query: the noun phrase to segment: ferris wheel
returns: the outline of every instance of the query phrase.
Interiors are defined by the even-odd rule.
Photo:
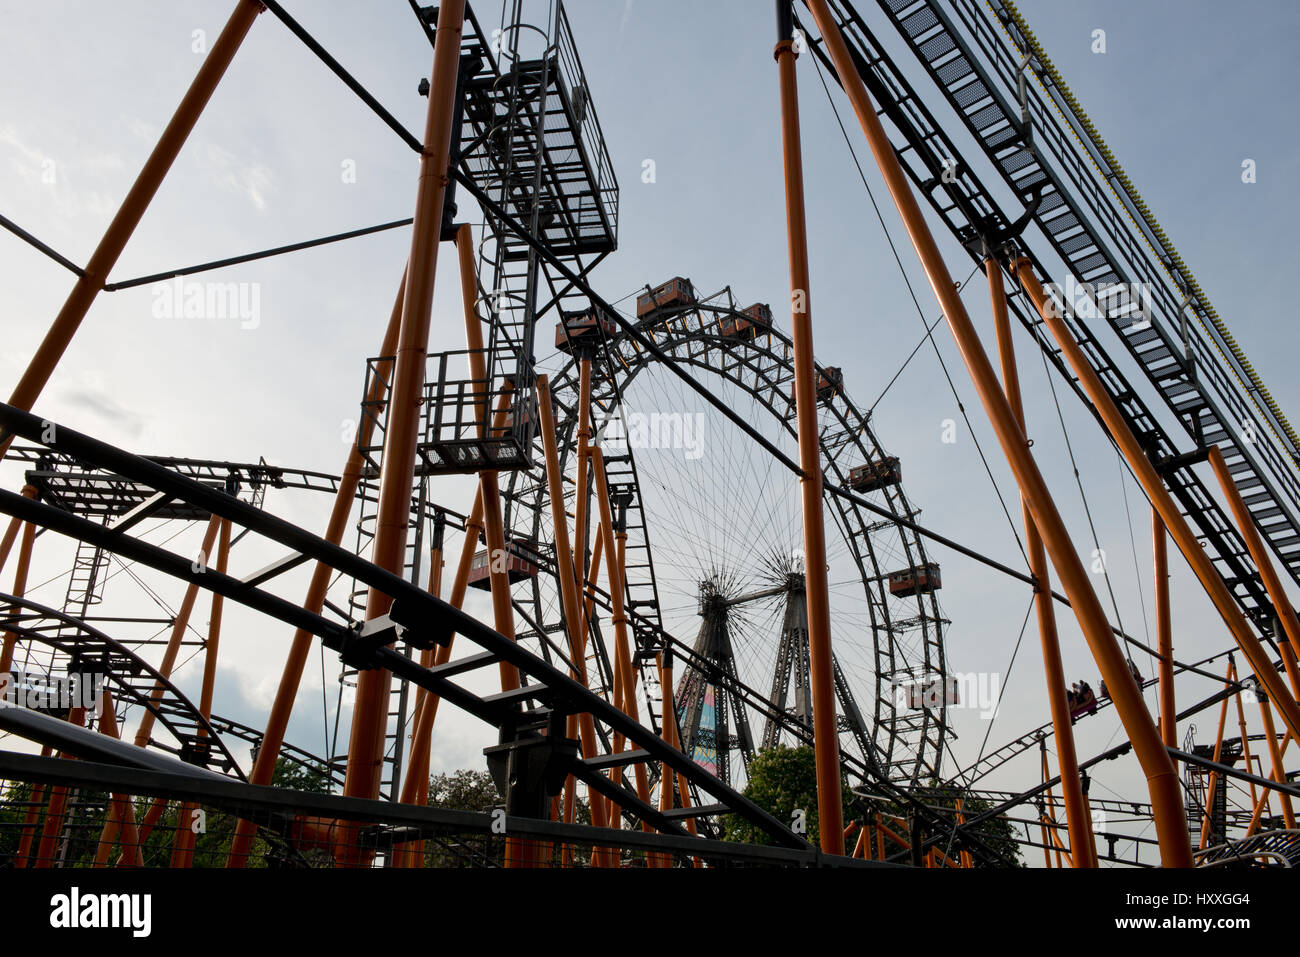
[[[717,416],[656,356],[585,314],[569,316],[556,330],[563,366],[553,379],[552,393],[563,466],[575,459],[583,359],[590,363],[591,440],[604,448],[610,497],[627,537],[626,589],[650,715],[661,713],[654,650],[671,645],[685,662],[674,695],[684,750],[724,780],[741,781],[752,758],[765,748],[809,740],[812,724],[802,546],[802,517],[797,485],[749,435]],[[838,729],[843,757],[852,774],[912,783],[936,777],[947,729],[944,698],[945,664],[939,569],[909,526],[915,512],[901,486],[901,469],[850,398],[835,367],[819,367],[819,427],[824,473],[833,628]],[[637,328],[776,446],[790,450],[796,444],[792,342],[774,323],[767,303],[742,307],[730,289],[700,298],[689,280],[676,278],[638,297]],[[540,561],[553,550],[545,486],[517,472],[506,496],[515,540],[534,544]],[[535,639],[560,631],[560,601],[555,581],[538,575],[530,592]],[[829,489],[850,488],[881,506],[875,513]],[[565,509],[573,510],[577,496],[597,494],[570,486]],[[597,635],[593,674],[605,674]]]

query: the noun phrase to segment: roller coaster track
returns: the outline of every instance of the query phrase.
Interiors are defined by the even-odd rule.
[[[1248,414],[1246,400],[1231,388],[1232,370],[1208,336],[1189,334],[1184,343],[1179,315],[1182,296],[1139,231],[1103,201],[1102,185],[1089,179],[1088,152],[1069,140],[1072,135],[1029,83],[1032,149],[1021,121],[1012,48],[994,35],[996,25],[982,19],[973,0],[880,0],[881,9],[978,142],[1002,181],[997,194],[978,175],[852,4],[831,0],[831,7],[908,176],[949,230],[980,263],[990,242],[1006,238],[1031,221],[1080,283],[1147,283],[1151,293],[1150,325],[1135,313],[1112,310],[1105,320],[1187,432],[1181,439],[1165,425],[1169,415],[1151,410],[1089,325],[1070,309],[1065,318],[1071,333],[1190,522],[1241,608],[1267,634],[1275,614],[1241,537],[1193,467],[1210,444],[1218,444],[1260,530],[1293,578],[1300,574],[1300,490],[1290,453],[1277,440],[1270,422]],[[1041,320],[1019,297],[1010,300],[1011,311],[1038,342],[1052,365],[1091,410],[1075,377],[1039,327]],[[1039,275],[1053,277],[1026,232],[1018,240]],[[818,36],[801,23],[814,53],[834,76]],[[1011,187],[1021,208],[1005,212],[997,197]],[[1254,436],[1253,443],[1240,438],[1239,428]]]

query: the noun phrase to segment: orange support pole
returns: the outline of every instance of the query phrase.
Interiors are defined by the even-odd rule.
[[[55,848],[60,832],[63,827],[69,788],[61,785],[52,789],[50,799],[37,850],[34,865],[37,869],[50,868],[55,864]],[[84,726],[86,711],[85,707],[75,707],[70,710],[67,721],[78,727]],[[76,760],[74,756],[64,753],[59,756],[68,760]]]
[[[1238,714],[1239,724],[1239,731],[1242,744],[1242,751],[1243,765],[1248,772],[1252,771],[1252,758],[1249,743],[1249,737],[1240,692],[1234,698]],[[1255,782],[1250,780],[1249,785],[1251,792],[1252,801],[1257,799],[1257,788]]]
[[[1023,491],[1021,497],[1022,524],[1025,530],[1025,546],[1031,573],[1035,579],[1034,598],[1054,735],[1071,848],[1081,868],[1097,867],[1092,825],[1085,809],[1053,602],[1046,552]],[[1005,395],[1018,426],[1024,433],[1026,422],[1001,267],[991,255],[984,262],[989,287]]]
[[[1212,821],[1210,810],[1213,806],[1215,793],[1219,775],[1217,771],[1211,771],[1207,785],[1207,795],[1199,845],[1200,849],[1206,848]],[[1225,698],[1222,700],[1213,758],[1214,763],[1220,763],[1229,699]],[[1235,682],[1235,666],[1230,657],[1225,679],[1225,689]]]
[[[1178,746],[1173,664],[1172,629],[1167,558],[1167,531],[1157,511],[1152,510],[1152,529],[1154,576],[1155,612],[1158,640],[1159,668],[1160,726],[1163,740],[1167,747],[1174,748]]]
[[[1156,471],[1078,345],[1074,341],[1056,309],[1050,306],[1028,260],[1020,259],[1018,269],[1022,286],[1042,316],[1047,327],[1103,422],[1163,521],[1170,534],[1223,618],[1242,652],[1270,695],[1277,703],[1288,729],[1300,735],[1300,705],[1288,694],[1269,658],[1255,636],[1241,611]]]
[[[40,809],[45,798],[45,789],[43,784],[35,782],[29,796],[29,806],[13,860],[15,868],[24,868],[28,866],[31,846],[34,836],[36,824],[40,815]],[[52,748],[46,744],[40,751],[42,757],[48,757],[52,752]]]
[[[830,627],[830,609],[824,524],[823,479],[821,463],[812,325],[801,142],[792,19],[788,3],[778,3],[778,41],[773,52],[779,70],[792,318],[793,360],[805,561],[805,584],[820,841],[824,853],[843,855],[843,819],[840,760]]]
[[[457,608],[462,607],[467,589],[468,577],[483,529],[481,489],[476,495],[466,526],[462,548],[448,603]],[[440,700],[438,695],[425,692],[423,703],[414,720],[413,748],[425,754],[430,747],[432,731]],[[402,803],[415,803],[420,784],[409,766],[407,776],[403,783],[401,798]],[[449,661],[453,648],[453,640],[436,649],[433,661],[434,668]],[[494,421],[499,421],[505,413],[500,413]]]
[[[24,523],[13,587],[11,593],[16,597],[24,597],[28,578],[35,534],[35,526],[30,523]],[[9,631],[4,634],[3,643],[0,647],[0,674],[11,671],[17,636],[15,632]],[[20,494],[29,499],[36,500],[39,491],[33,486],[25,484]]]
[[[406,780],[415,780],[415,795],[413,803],[419,806],[427,806],[429,778],[430,750],[426,742],[425,747],[418,747],[415,733],[423,709],[427,706],[428,690],[421,687],[417,691],[411,722],[412,732],[409,736],[411,740],[410,761],[407,766],[406,778],[403,782],[403,791],[406,786]],[[440,526],[435,529],[433,546],[430,551],[430,565],[426,591],[435,597],[441,597],[441,580],[444,563],[442,557],[442,530]],[[425,841],[420,840],[400,845],[395,850],[394,865],[398,867],[414,868],[423,866]],[[421,649],[420,664],[427,668],[433,665],[434,652],[430,649]]]
[[[622,675],[623,702],[618,706],[639,724],[639,708],[635,693],[635,678],[627,630],[627,621],[624,600],[624,571],[618,562],[619,552],[614,542],[613,521],[603,451],[599,446],[589,450],[600,519],[600,534],[603,540],[611,602],[611,621],[615,634],[615,650],[617,666]],[[644,764],[637,761],[633,766],[638,796],[642,802],[650,803],[648,780]],[[622,735],[616,735],[619,752],[622,748]],[[650,831],[649,826],[643,822],[643,830]]]
[[[672,687],[673,675],[673,657],[671,648],[666,648],[661,654],[659,660],[659,677],[662,694],[661,738],[669,747],[675,747],[673,742],[675,722]],[[675,808],[674,792],[675,774],[668,762],[662,762],[660,777],[659,811],[664,812]],[[651,856],[653,867],[670,867],[670,857],[664,854],[655,854]]]
[[[1190,867],[1192,860],[1178,776],[1113,635],[1103,609],[1023,435],[1000,388],[996,376],[868,94],[825,0],[806,0],[836,68],[956,342],[1047,549],[1117,709],[1148,782],[1162,860],[1166,866]]]
[[[205,720],[210,718],[214,692],[224,598],[221,594],[213,592],[212,598],[209,631],[205,649],[204,666],[199,705],[200,713]],[[198,808],[197,804],[185,801],[180,808],[170,867],[192,868],[196,836],[192,826],[194,813]],[[220,574],[226,574],[231,538],[231,522],[227,519],[220,520],[216,570]],[[199,727],[196,736],[200,742],[206,740],[207,733],[205,728]]]
[[[591,563],[587,581],[587,599],[584,614],[588,620],[593,612],[595,595],[594,587],[597,582],[603,547],[601,538],[597,537],[593,546]],[[565,784],[563,804],[563,820],[567,823],[573,823],[576,811],[576,785],[574,775],[569,775]],[[569,714],[566,720],[566,737],[575,738],[579,735],[577,715]],[[570,845],[563,845],[564,865],[568,866],[571,849]],[[605,800],[598,795],[593,795],[593,799]],[[572,676],[578,675],[575,669]],[[606,802],[607,809],[610,802]],[[611,813],[607,810],[607,817]]]
[[[1052,842],[1058,853],[1058,860],[1062,855],[1072,868],[1075,866],[1068,851],[1061,842],[1058,833],[1059,825],[1052,819],[1050,819],[1045,816],[1044,821]]]
[[[315,636],[305,629],[298,629],[293,637],[254,765],[249,777],[249,783],[268,786],[271,782],[306,664]],[[352,512],[363,466],[360,447],[370,444],[376,417],[367,415],[358,424],[356,441],[351,446],[339,482],[324,537],[332,545],[340,545]],[[313,614],[320,614],[335,570],[324,562],[316,562],[303,605],[304,609]],[[257,825],[243,819],[239,819],[225,866],[244,867]],[[405,294],[406,269],[402,277],[379,352],[380,357],[391,355],[396,348]],[[365,399],[366,404],[375,403],[384,397],[386,387],[383,377],[377,375],[371,383]]]
[[[513,640],[515,636],[513,610],[508,572],[504,566],[508,556],[497,471],[486,469],[479,472],[482,512],[488,550],[489,583],[494,617],[494,626],[499,633]],[[485,436],[487,428],[487,405],[491,387],[482,336],[482,324],[474,308],[478,286],[473,254],[472,230],[466,223],[457,229],[456,240],[470,373],[476,389],[482,388],[482,398],[476,402],[476,417],[479,436]],[[516,666],[502,660],[499,664],[502,692],[519,688],[519,676]]]
[[[171,634],[158,670],[163,678],[170,678],[201,587],[196,583],[190,583],[187,589],[173,624]],[[223,520],[217,515],[211,515],[199,554],[201,564],[206,567]],[[134,741],[136,747],[147,748],[154,724],[154,712],[144,708]],[[156,685],[151,695],[155,702],[161,701],[164,693],[162,685]]]
[[[1274,607],[1281,625],[1281,632],[1275,636],[1282,652],[1282,659],[1291,684],[1293,700],[1300,699],[1300,669],[1297,665],[1295,649],[1300,646],[1300,621],[1276,571],[1268,552],[1261,539],[1248,509],[1217,446],[1209,449],[1208,459],[1217,478],[1240,532]]]
[[[577,680],[586,687],[585,645],[582,635],[576,633],[576,625],[580,619],[579,602],[564,504],[562,475],[559,466],[553,410],[548,377],[540,374],[536,381],[540,425],[546,463],[547,482],[554,529],[554,540],[564,619],[568,626],[568,637],[571,656],[577,671]],[[580,738],[583,758],[596,756],[597,746],[593,717],[588,711],[579,716]],[[591,790],[589,801],[594,825],[601,828],[607,825],[606,809],[600,795]],[[606,848],[593,848],[592,865],[617,864]]]
[[[94,867],[105,867],[115,841],[120,837],[123,857],[129,855],[134,866],[143,866],[142,850],[136,825],[133,805],[129,797],[116,791],[112,796],[112,800],[109,824],[102,833],[94,860]],[[116,739],[120,738],[111,694],[105,689],[101,697],[99,717],[99,729],[101,733]]]
[[[2,571],[10,553],[22,523],[21,519],[14,515],[11,519],[6,529],[3,539],[0,539],[0,571]]]
[[[9,399],[9,405],[29,412],[40,394],[145,212],[254,21],[263,8],[258,0],[240,0],[214,44],[203,60],[195,77],[63,305],[37,349]],[[0,457],[8,450],[13,435],[0,431]]]
[[[404,563],[437,260],[448,178],[449,154],[465,0],[444,0],[440,7],[434,47],[433,63],[403,310],[385,436],[372,560],[378,567],[401,575]],[[360,672],[350,738],[344,792],[349,797],[377,798],[379,792],[392,673],[385,669],[371,669]],[[367,621],[383,616],[392,605],[392,597],[372,588],[367,600]]]
[[[1262,818],[1263,811],[1270,805],[1272,789],[1265,787],[1255,803],[1252,816],[1245,833],[1245,837],[1253,836],[1257,831]],[[1291,735],[1287,731],[1281,746],[1281,752],[1283,756],[1289,744],[1293,740]],[[1275,773],[1269,776],[1275,781],[1281,783]]]
[[[1282,751],[1280,747],[1269,701],[1266,696],[1259,696],[1259,704],[1272,764],[1274,781],[1282,782],[1286,781],[1286,773],[1284,768]],[[1290,796],[1285,792],[1279,792],[1279,798],[1286,827],[1293,830],[1297,827]]]

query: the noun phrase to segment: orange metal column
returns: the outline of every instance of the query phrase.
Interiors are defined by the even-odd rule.
[[[1274,779],[1279,782],[1286,782],[1286,777],[1282,751],[1278,742],[1278,738],[1272,715],[1269,701],[1266,696],[1259,696],[1259,704],[1272,766]],[[1296,829],[1296,823],[1290,795],[1285,792],[1280,792],[1279,797],[1286,827],[1292,830]]]
[[[1206,848],[1212,822],[1210,810],[1213,806],[1215,791],[1218,781],[1218,772],[1211,771],[1207,785],[1205,811],[1201,828],[1200,849]],[[1222,702],[1213,755],[1213,763],[1220,764],[1229,699],[1225,697]],[[1230,657],[1225,679],[1225,689],[1231,686],[1235,679],[1235,667]]]
[[[187,586],[186,592],[176,616],[163,657],[158,669],[163,678],[170,678],[196,602],[200,588],[196,582]],[[200,561],[205,569],[223,520],[219,516],[211,515],[200,551]],[[147,747],[154,724],[154,712],[144,708],[134,741],[137,747]],[[164,692],[162,685],[157,685],[152,694],[154,702],[161,701]]]
[[[2,540],[0,540],[0,571],[2,571],[10,553],[22,523],[21,519],[14,515],[9,522]]]
[[[1031,572],[1036,580],[1034,595],[1054,737],[1057,743],[1057,755],[1071,850],[1078,867],[1088,868],[1097,866],[1092,824],[1085,809],[1051,589],[1049,567],[1044,547],[1023,492],[1021,500],[1026,552]],[[984,264],[989,285],[1005,395],[1021,432],[1027,431],[1001,266],[991,255]]]
[[[51,868],[57,863],[55,859],[55,849],[59,834],[63,829],[67,801],[70,789],[61,785],[53,787],[51,794],[37,849],[34,867],[38,869]],[[70,709],[67,718],[68,722],[78,727],[83,727],[85,723],[86,709],[80,706]],[[65,752],[60,754],[61,759],[76,760],[75,756]]]
[[[305,629],[297,629],[293,638],[249,780],[251,784],[266,785],[270,784],[315,635]],[[331,545],[339,545],[353,510],[363,464],[360,448],[369,444],[376,420],[374,415],[363,415],[357,427],[357,436],[350,449],[339,481],[324,537]],[[317,562],[303,604],[304,609],[313,614],[319,614],[323,607],[335,569],[323,562]],[[257,827],[251,821],[239,819],[225,866],[243,867]],[[379,351],[379,356],[388,356],[395,352],[405,292],[405,268]],[[376,375],[363,401],[368,405],[383,399],[386,388],[382,376]]]
[[[220,642],[220,635],[224,598],[221,594],[213,592],[208,635],[206,644],[199,707],[200,715],[210,720]],[[197,804],[187,802],[182,804],[179,814],[170,867],[192,867],[197,834],[193,829],[193,814],[198,808]],[[231,538],[231,521],[223,518],[220,523],[216,569],[219,574],[226,574]],[[201,745],[207,738],[206,728],[200,727],[197,731],[196,736]]]
[[[1192,859],[1178,776],[1113,635],[1103,609],[1004,395],[905,175],[825,0],[807,0],[836,68],[942,310],[1040,532],[1057,573],[1112,696],[1148,782],[1162,859],[1166,866],[1191,867]]]
[[[577,671],[576,680],[587,686],[585,641],[576,629],[581,616],[564,504],[562,475],[559,467],[554,420],[548,377],[541,374],[536,381],[540,425],[545,455],[548,489],[554,529],[554,542],[563,613],[567,628],[571,658]],[[593,717],[588,711],[578,715],[582,758],[591,758],[598,752]],[[599,794],[589,788],[589,800],[594,826],[605,827],[607,823],[605,803]],[[591,863],[615,864],[606,849],[594,848]]]
[[[833,675],[823,504],[823,481],[820,452],[814,354],[796,68],[788,5],[782,0],[778,4],[779,39],[774,51],[779,73],[792,316],[793,357],[805,560],[805,585],[821,850],[829,854],[843,855],[843,816],[839,743]]]
[[[1158,641],[1159,667],[1160,726],[1163,741],[1167,747],[1174,748],[1178,747],[1173,664],[1172,630],[1167,559],[1167,532],[1158,512],[1152,510],[1152,517],[1155,611]]]
[[[488,550],[489,583],[494,615],[494,626],[498,632],[513,640],[515,635],[509,576],[505,564],[508,557],[497,471],[486,469],[479,473],[483,520]],[[487,417],[492,385],[482,338],[482,323],[475,309],[478,285],[473,253],[472,229],[464,223],[457,230],[455,240],[457,250],[470,373],[475,389],[482,389],[482,396],[476,403],[476,419],[479,435],[486,436],[488,427]],[[504,661],[499,664],[502,692],[519,688],[518,671],[514,665]],[[508,382],[502,398],[509,392]]]
[[[373,563],[392,573],[402,574],[407,536],[437,258],[448,177],[449,153],[465,0],[444,0],[439,9],[423,153],[421,160],[404,305],[385,436],[373,552]],[[379,794],[386,720],[392,676],[386,669],[371,669],[360,672],[350,738],[344,792],[349,797],[375,798]],[[367,603],[367,621],[383,616],[392,605],[392,597],[372,588]]]
[[[607,478],[602,449],[594,446],[589,454],[594,473],[594,488],[599,510],[601,536],[603,540],[611,602],[611,623],[615,632],[615,648],[617,668],[621,673],[622,701],[618,706],[639,724],[639,708],[635,692],[635,678],[627,630],[627,621],[624,600],[624,571],[619,562],[621,551],[614,543],[613,523]],[[633,767],[639,800],[648,804],[650,800],[648,779],[643,762],[636,762]],[[621,751],[622,736],[617,734]],[[643,822],[643,830],[650,830],[649,826]]]
[[[1282,649],[1282,659],[1289,678],[1294,698],[1300,699],[1300,671],[1297,667],[1295,649],[1300,646],[1300,622],[1256,528],[1254,522],[1218,447],[1214,446],[1209,450],[1208,459],[1224,493],[1238,527],[1276,611],[1283,633],[1275,636]]]
[[[1278,705],[1289,730],[1300,735],[1300,705],[1289,695],[1234,599],[1158,474],[1087,360],[1054,307],[1049,304],[1028,260],[1022,259],[1017,263],[1022,286],[1042,316],[1047,327],[1116,444],[1120,449],[1175,542],[1218,610],[1250,665]]]
[[[258,0],[240,0],[214,44],[203,60],[195,77],[73,288],[36,351],[9,399],[9,404],[29,412],[51,375],[181,149],[255,19],[264,8]],[[6,452],[13,436],[0,431],[0,457]]]

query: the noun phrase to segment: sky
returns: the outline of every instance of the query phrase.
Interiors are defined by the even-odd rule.
[[[1292,364],[1300,333],[1285,317],[1298,264],[1292,228],[1300,146],[1285,88],[1300,9],[1286,2],[1023,1],[1022,12],[1285,412],[1300,408]],[[404,229],[212,273],[258,291],[256,320],[166,317],[154,286],[101,294],[34,410],[138,453],[256,461],[337,473],[346,454],[367,358],[376,353],[405,259],[410,231]],[[730,285],[742,301],[784,302],[789,293],[772,5],[758,0],[571,0],[566,6],[621,188],[620,249],[593,273],[593,285],[611,302],[676,274],[710,291]],[[111,276],[119,280],[410,216],[417,172],[414,155],[269,14],[259,18]],[[921,338],[921,322],[808,56],[799,62],[815,349],[820,361],[843,367],[847,392],[872,418],[879,440],[904,462],[905,487],[924,524],[1019,569],[1017,491],[944,324],[934,334],[956,394],[928,344],[885,389]],[[232,6],[225,0],[5,3],[0,41],[0,212],[79,264],[88,258]],[[1144,498],[1084,409],[1058,386],[1069,449],[1045,373],[1026,336],[1017,341],[1034,452],[1086,562],[1095,547],[1069,456],[1073,451],[1124,628],[1145,640],[1151,618],[1149,520]],[[997,675],[1005,696],[993,725],[975,709],[956,709],[949,771],[1048,719],[1041,663],[1026,587],[939,548],[950,669]],[[402,0],[359,4],[298,0],[285,5],[410,131],[424,128],[418,81],[429,72],[430,48]],[[15,382],[71,286],[70,274],[13,236],[0,233],[0,384]],[[256,726],[264,722],[290,634],[235,610],[227,615],[218,683],[219,710]],[[1194,661],[1225,649],[1231,639],[1177,556],[1171,559],[1176,654]],[[434,770],[476,766],[495,733],[448,710],[435,727]],[[325,749],[321,696],[339,664],[313,657],[289,737],[313,752]],[[462,348],[463,328],[450,251],[442,251],[430,350]],[[72,547],[43,536],[37,543],[30,595],[49,604],[61,603]],[[271,491],[266,508],[320,532],[331,502],[318,494]],[[1141,772],[1130,757],[1097,769],[1094,793],[1146,800]],[[1074,622],[1060,616],[1067,679],[1096,681],[1096,668]],[[892,208],[883,217],[928,320],[939,314]],[[1120,724],[1109,711],[1076,729],[1080,755],[1094,755],[1121,739]],[[834,97],[877,200],[886,195],[842,94]],[[1037,758],[1027,755],[984,783],[1015,789],[1038,782]],[[977,275],[963,297],[987,344],[993,338],[986,291]],[[121,572],[108,591],[114,608],[150,608],[152,601]],[[152,533],[178,551],[197,550],[202,529],[170,526]],[[278,553],[251,540],[231,557],[235,569],[257,569]],[[466,512],[473,486],[460,479],[439,485],[440,501]],[[965,279],[971,262],[948,236],[938,237],[955,279]],[[1178,682],[1180,702],[1208,696],[1215,683],[1192,676]],[[179,684],[196,693],[201,663],[184,655]],[[302,594],[306,570],[283,579],[282,594]],[[18,489],[22,469],[1,463],[0,483]],[[1196,741],[1212,740],[1214,715],[1198,717]],[[174,609],[182,589],[162,582],[158,596]],[[1241,182],[1243,160],[1255,160],[1257,182]],[[944,421],[957,422],[956,442],[943,442]],[[488,605],[475,593],[466,607],[484,616]],[[1106,52],[1092,52],[1097,29],[1106,31]],[[642,181],[645,160],[654,160],[654,182]],[[478,5],[483,20],[495,18],[495,3]],[[857,6],[879,24],[874,3]],[[1001,512],[995,484],[1016,522]]]

